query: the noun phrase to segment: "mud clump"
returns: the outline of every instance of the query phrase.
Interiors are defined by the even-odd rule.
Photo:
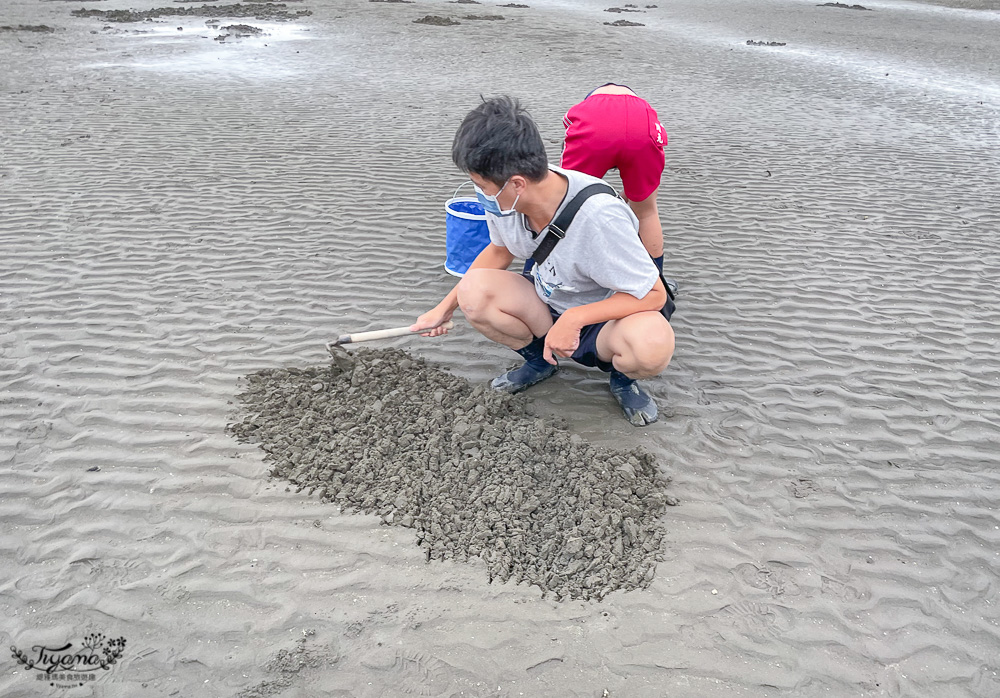
[[[782,42],[771,42],[765,41],[747,40],[746,45],[751,46],[760,46],[775,47],[786,46],[786,43]]]
[[[643,24],[622,19],[614,22],[604,22],[604,25],[611,26],[625,27],[626,26],[646,26]]]
[[[645,588],[653,578],[663,536],[659,519],[666,506],[678,503],[666,490],[668,480],[660,475],[652,456],[642,449],[614,450],[593,446],[555,420],[535,417],[528,399],[477,386],[397,350],[359,350],[328,366],[264,370],[247,376],[239,398],[246,416],[227,430],[240,441],[260,444],[273,477],[287,479],[300,490],[339,504],[343,511],[377,514],[385,524],[412,528],[428,560],[481,558],[490,579],[534,585],[558,598],[600,599],[612,591]]]
[[[228,25],[221,28],[221,31],[226,31],[233,35],[238,37],[243,36],[257,36],[265,34],[263,30],[255,26],[244,24],[237,24],[235,25]]]
[[[224,42],[229,38],[237,39],[249,37],[265,36],[266,35],[262,29],[251,25],[243,24],[236,24],[221,27],[219,35],[215,37],[214,41]]]
[[[451,18],[433,15],[427,15],[423,17],[415,20],[412,23],[424,24],[436,26],[452,26],[459,25],[460,23],[451,19]]]
[[[13,26],[5,25],[0,27],[0,32],[13,32],[18,31],[38,33],[52,33],[56,31],[55,28],[45,25],[21,25]]]
[[[230,5],[191,7],[166,7],[140,11],[132,10],[109,10],[105,11],[83,9],[71,11],[72,16],[85,17],[94,17],[111,22],[139,22],[161,17],[194,16],[216,17],[249,18],[260,20],[286,21],[312,15],[311,10],[299,10],[293,13],[286,10],[287,5],[280,3],[254,3],[242,4],[238,3]]]
[[[846,9],[866,11],[874,11],[869,8],[858,4],[852,5],[836,2],[827,2],[829,3],[818,4],[817,7],[833,7],[837,8]]]

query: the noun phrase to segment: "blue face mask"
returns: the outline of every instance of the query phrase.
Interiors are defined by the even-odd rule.
[[[503,211],[496,199],[510,181],[509,178],[495,195],[487,195],[477,186],[473,184],[477,196],[477,200],[483,205],[485,211],[494,215],[503,217],[512,215],[515,211],[516,204],[519,199],[519,194],[515,199],[510,209]]]

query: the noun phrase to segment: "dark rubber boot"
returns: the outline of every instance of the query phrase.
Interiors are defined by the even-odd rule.
[[[612,370],[610,374],[610,390],[622,408],[626,418],[632,425],[641,427],[657,421],[658,415],[657,406],[650,396],[642,390],[637,381],[616,370]]]
[[[521,349],[514,350],[525,359],[525,363],[520,367],[509,371],[493,380],[491,386],[495,389],[510,393],[517,393],[551,376],[556,372],[557,366],[547,362],[543,357],[545,336],[538,338],[534,338],[532,342]]]

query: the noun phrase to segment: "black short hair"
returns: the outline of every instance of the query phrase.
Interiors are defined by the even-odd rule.
[[[473,173],[500,186],[512,176],[521,175],[532,181],[539,181],[547,175],[548,162],[543,141],[537,126],[517,99],[505,96],[487,99],[467,114],[457,131],[452,145],[452,158],[457,167],[467,173]]]

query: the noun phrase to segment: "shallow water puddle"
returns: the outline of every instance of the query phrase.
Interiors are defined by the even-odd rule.
[[[264,79],[289,77],[301,72],[284,50],[274,50],[279,46],[292,42],[316,40],[309,25],[299,23],[273,22],[242,19],[206,19],[198,17],[175,21],[139,24],[143,28],[119,31],[124,52],[118,55],[119,60],[90,63],[83,67],[94,68],[123,67],[174,73],[205,73],[235,75]]]

